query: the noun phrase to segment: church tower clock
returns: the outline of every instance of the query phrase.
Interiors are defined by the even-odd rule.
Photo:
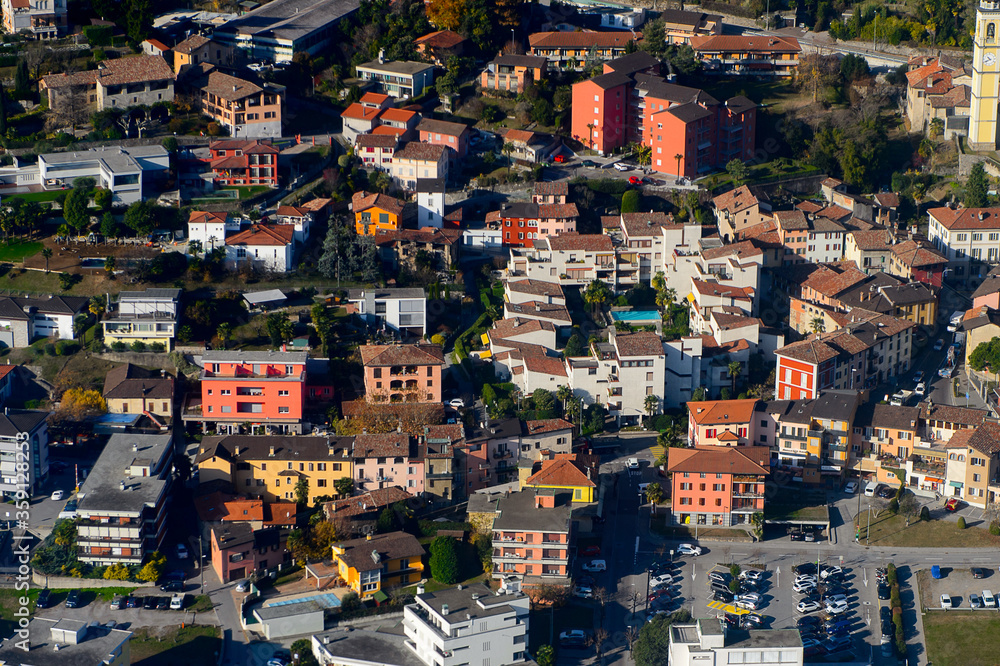
[[[992,1],[982,0],[977,8],[974,45],[970,124],[968,140],[971,150],[993,150],[997,149],[998,113],[998,104],[1000,104],[1000,45],[997,38],[998,27],[1000,27],[1000,0]]]

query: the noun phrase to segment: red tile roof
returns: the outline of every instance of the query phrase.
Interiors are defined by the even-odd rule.
[[[634,33],[626,31],[606,32],[577,32],[544,32],[534,33],[529,36],[529,43],[532,49],[539,48],[545,49],[554,48],[589,48],[595,46],[599,48],[612,48],[616,47],[625,48],[629,41],[637,42],[642,39],[641,33]]]
[[[353,517],[357,515],[376,511],[400,501],[410,500],[414,497],[397,485],[385,488],[372,490],[352,497],[340,500],[327,502],[323,505],[324,512],[328,520]]]
[[[240,245],[253,246],[286,246],[292,243],[295,231],[293,225],[276,225],[256,224],[247,229],[226,238],[226,244],[230,246]]]
[[[802,50],[797,39],[790,37],[768,36],[730,35],[713,35],[711,36],[692,36],[691,41],[691,47],[697,52],[735,52],[772,53],[800,53]]]
[[[560,359],[550,357],[536,356],[524,356],[523,361],[525,369],[531,372],[547,375],[565,377],[567,374],[564,361]]]
[[[369,193],[363,190],[355,193],[352,197],[352,211],[356,214],[363,212],[372,208],[377,208],[398,216],[402,215],[406,206],[406,202],[391,196],[379,193]]]
[[[444,30],[429,33],[415,39],[413,43],[418,45],[423,44],[435,48],[452,48],[467,40],[459,34],[450,30]]]
[[[542,461],[540,470],[525,481],[525,486],[593,487],[597,485],[572,461],[565,458]]]
[[[912,268],[917,268],[925,266],[933,266],[947,263],[948,259],[934,248],[928,245],[911,240],[909,240],[892,246],[892,252],[903,265]]]
[[[1000,207],[984,208],[961,208],[956,210],[947,207],[933,208],[927,211],[931,217],[948,230],[969,230],[1000,229]]]
[[[139,55],[103,61],[97,72],[97,82],[104,86],[124,85],[128,84],[169,79],[174,80],[174,74],[162,56],[154,56]]]
[[[570,429],[574,426],[565,419],[557,418],[555,419],[548,419],[528,420],[524,422],[527,435],[533,436]]]
[[[368,367],[380,367],[400,365],[444,365],[444,356],[441,347],[437,345],[421,344],[402,344],[398,345],[365,345],[359,348],[363,364]]]
[[[726,400],[691,402],[686,403],[691,421],[699,425],[735,423],[747,423],[751,420],[758,401],[754,399],[743,399],[741,400]]]
[[[760,203],[760,201],[750,190],[746,185],[744,185],[713,198],[713,204],[716,209],[735,213],[749,208]]]
[[[668,453],[668,471],[672,473],[677,472],[684,472],[759,475],[769,474],[770,450],[766,447],[749,446],[739,447],[727,447],[709,446],[693,448],[669,448]]]
[[[394,160],[409,160],[439,162],[445,155],[446,148],[444,146],[413,141],[406,144],[403,148],[395,153]]]
[[[563,233],[558,236],[547,239],[550,249],[554,251],[603,251],[610,252],[614,250],[612,239],[610,237],[599,234],[591,234]]]
[[[188,223],[207,223],[212,222],[225,223],[229,213],[223,212],[190,211]]]
[[[350,118],[354,119],[374,121],[382,111],[382,109],[364,106],[356,102],[348,106],[341,114],[341,118]]]

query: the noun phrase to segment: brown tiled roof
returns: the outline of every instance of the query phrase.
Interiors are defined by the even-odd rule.
[[[508,141],[529,144],[535,136],[534,132],[526,130],[512,129],[507,129],[504,133],[504,138]]]
[[[673,226],[674,220],[672,215],[661,212],[638,212],[621,214],[621,225],[626,237],[659,236],[663,227]]]
[[[439,31],[435,31],[414,39],[414,44],[423,44],[435,48],[452,48],[467,40],[461,35],[451,30],[443,30]]]
[[[691,47],[697,52],[735,52],[770,53],[800,53],[802,50],[797,39],[790,37],[767,36],[731,35],[713,35],[711,36],[692,36],[691,41]]]
[[[751,446],[737,447],[728,447],[711,446],[692,448],[668,448],[668,472],[683,472],[764,475],[769,474],[770,450],[766,447]]]
[[[795,204],[794,208],[801,211],[805,213],[815,213],[818,211],[823,209],[823,206],[816,203],[812,201],[802,201]]]
[[[240,245],[253,246],[285,246],[293,243],[294,231],[293,225],[278,225],[256,224],[247,229],[226,238],[226,244],[230,246]]]
[[[869,276],[862,271],[853,268],[839,272],[824,267],[810,275],[801,286],[808,287],[828,297],[833,297],[866,280]]]
[[[540,219],[567,219],[579,217],[579,212],[575,203],[567,203],[563,204],[557,203],[552,204],[538,204],[538,215]]]
[[[97,77],[97,70],[90,70],[81,72],[50,74],[41,78],[40,82],[43,88],[59,89],[65,87],[88,85],[94,85]]]
[[[752,300],[753,288],[745,288],[694,279],[692,279],[692,284],[699,294],[706,295],[725,296],[741,300]]]
[[[547,319],[568,325],[572,323],[572,319],[566,306],[562,304],[551,304],[538,301],[529,301],[516,304],[508,302],[504,304],[505,316],[528,316]]]
[[[400,123],[408,124],[414,117],[419,118],[421,114],[409,109],[388,108],[381,111],[379,118],[385,121],[402,122]]]
[[[534,194],[545,196],[568,196],[568,183],[564,181],[544,182],[546,181],[536,181],[534,185]]]
[[[444,365],[444,355],[440,346],[427,344],[400,344],[398,345],[363,345],[360,349],[363,365],[370,367],[382,367],[400,365]]]
[[[984,422],[989,415],[988,411],[979,409],[924,402],[919,405],[920,409],[920,418],[925,419],[974,427]]]
[[[733,330],[753,326],[763,326],[762,321],[758,318],[735,314],[729,314],[717,311],[712,311],[711,316],[716,322],[719,328],[724,331]]]
[[[850,233],[859,249],[868,251],[883,250],[889,250],[891,244],[885,229],[875,229],[867,231],[854,231]]]
[[[912,268],[942,264],[946,264],[948,259],[932,247],[912,240],[908,240],[892,246],[892,252],[904,265]]]
[[[509,281],[505,283],[507,289],[514,292],[530,294],[537,296],[551,296],[560,298],[564,298],[564,292],[560,284],[531,279],[515,281]]]
[[[419,230],[413,229],[399,229],[392,231],[380,231],[375,238],[376,245],[389,244],[399,242],[411,242],[435,245],[453,245],[460,242],[463,233],[462,229],[442,228],[424,228]]]
[[[212,141],[209,145],[209,150],[242,150],[244,154],[276,154],[280,152],[276,147],[271,144],[269,140],[261,140],[253,139],[249,140],[227,139]]]
[[[523,358],[524,368],[531,372],[553,376],[567,376],[564,360],[551,357],[543,356],[527,356]]]
[[[563,458],[552,460],[545,460],[541,462],[541,469],[525,481],[525,486],[548,486],[571,487],[596,487],[595,483],[572,461],[568,459]]]
[[[928,210],[929,215],[947,229],[952,230],[967,230],[1000,229],[1000,207],[984,208],[962,208],[955,210],[948,207],[941,207]]]
[[[400,457],[409,457],[411,441],[410,435],[406,433],[394,432],[387,433],[366,433],[355,436],[352,455],[354,459]]]
[[[837,356],[840,352],[823,341],[815,338],[810,338],[789,344],[777,350],[775,354],[808,363],[818,365]]]
[[[879,192],[874,195],[873,198],[880,207],[887,208],[898,208],[900,205],[899,195],[891,192]]]
[[[732,213],[736,213],[759,204],[760,200],[755,196],[746,185],[744,185],[719,195],[713,199],[713,204],[717,210],[722,210]]]
[[[304,217],[310,212],[303,208],[290,205],[279,205],[276,212],[277,215],[283,217]]]
[[[546,419],[528,420],[524,422],[525,430],[525,435],[534,436],[568,429],[572,429],[573,425],[564,419],[558,418],[554,419]]]
[[[445,154],[445,146],[412,141],[406,144],[403,148],[395,153],[394,158],[401,160],[408,159],[413,160],[438,162]]]
[[[223,212],[190,211],[188,223],[203,223],[214,222],[225,223],[229,213]]]
[[[137,55],[111,60],[103,61],[97,72],[97,82],[104,86],[112,86],[168,79],[173,80],[174,74],[162,56]]]
[[[774,211],[773,216],[776,223],[782,230],[791,231],[805,230],[809,228],[808,220],[802,210],[788,210],[784,211]]]
[[[419,131],[459,137],[458,136],[469,131],[468,126],[464,124],[445,121],[428,118],[423,118],[415,128]]]
[[[556,327],[550,322],[545,320],[527,319],[519,317],[512,317],[496,321],[489,333],[491,340],[501,339],[533,332],[541,330],[545,330],[554,332]]]
[[[129,399],[138,398],[168,400],[172,400],[174,392],[174,379],[168,375],[164,376],[160,371],[153,371],[127,363],[125,365],[114,368],[107,373],[103,392],[103,396],[107,399]]]
[[[260,86],[243,79],[216,71],[208,73],[207,82],[201,89],[222,99],[233,102],[255,95],[259,95],[263,90]]]
[[[849,210],[838,205],[832,204],[815,211],[816,218],[825,218],[829,220],[839,221],[852,216],[852,212]]]
[[[194,34],[176,45],[173,49],[174,53],[190,54],[194,51],[200,48],[211,41],[211,40],[201,35]]]
[[[554,251],[614,251],[613,243],[610,237],[599,234],[592,234],[564,233],[558,236],[547,239],[550,248]]]
[[[637,42],[642,39],[641,33],[634,33],[626,31],[606,32],[584,32],[544,32],[534,33],[529,36],[529,43],[532,48],[589,48],[593,46],[601,48],[625,47],[629,41]]]
[[[389,95],[372,92],[366,92],[360,99],[361,104],[372,104],[376,106],[380,106],[392,98]]]
[[[406,204],[406,202],[391,196],[379,193],[370,193],[363,190],[354,193],[352,197],[352,211],[356,214],[360,213],[372,208],[377,208],[399,216],[403,214]]]
[[[354,516],[379,510],[396,502],[409,500],[414,497],[397,485],[385,488],[373,490],[349,498],[324,503],[323,508],[327,519],[348,518]]]
[[[968,443],[969,447],[990,456],[1000,453],[1000,424],[992,422],[985,422],[976,428]]]
[[[738,400],[726,400],[691,402],[686,402],[690,420],[699,425],[704,425],[734,423],[748,423],[752,418],[758,402],[756,399],[742,399]]]
[[[393,149],[398,145],[398,136],[387,134],[372,134],[359,134],[355,140],[355,145],[360,148],[370,147],[374,148]]]
[[[658,334],[651,332],[639,332],[628,334],[617,334],[615,337],[615,345],[620,356],[634,357],[643,356],[663,356],[664,352],[661,339]]]
[[[386,562],[403,558],[410,558],[421,557],[425,551],[416,538],[405,532],[393,532],[385,534],[377,534],[369,537],[336,543],[335,548],[343,548],[344,552],[339,557],[347,566],[358,571],[378,570],[386,566]],[[373,550],[379,554],[378,562],[372,556]]]
[[[975,432],[973,429],[963,429],[955,432],[948,441],[944,447],[948,449],[967,448]]]

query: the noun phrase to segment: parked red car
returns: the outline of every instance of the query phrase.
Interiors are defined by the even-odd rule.
[[[595,545],[591,545],[584,548],[580,551],[580,555],[589,557],[600,556],[601,554],[601,548]]]
[[[959,500],[956,498],[952,498],[946,501],[945,510],[951,512],[956,512],[959,508]]]
[[[629,179],[629,184],[639,186],[637,185],[642,185],[643,181],[643,179],[637,176],[630,176]]]
[[[562,154],[558,154],[554,156],[553,161],[557,163],[565,163],[567,160],[566,156]]]

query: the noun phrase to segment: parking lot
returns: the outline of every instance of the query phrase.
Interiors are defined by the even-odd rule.
[[[942,594],[948,595],[951,601],[951,608],[965,610],[997,610],[997,603],[991,608],[986,608],[982,601],[986,590],[995,597],[1000,591],[1000,576],[995,569],[983,567],[955,568],[938,566],[940,578],[934,578],[930,569],[921,571],[918,575],[920,583],[921,605],[927,609],[942,609]],[[972,573],[975,568],[976,574]]]
[[[96,590],[82,590],[80,597],[80,605],[76,608],[66,608],[65,603],[67,592],[54,592],[51,598],[52,604],[49,608],[37,610],[36,616],[53,619],[67,618],[103,624],[113,621],[133,627],[145,627],[184,623],[215,624],[215,612],[198,613],[188,610],[157,610],[141,608],[124,608],[120,610],[112,609],[108,600],[102,599]],[[148,596],[165,597],[169,600],[172,595],[155,587],[137,589],[133,595],[140,600]],[[193,602],[198,589],[188,584],[184,606],[189,609]]]

